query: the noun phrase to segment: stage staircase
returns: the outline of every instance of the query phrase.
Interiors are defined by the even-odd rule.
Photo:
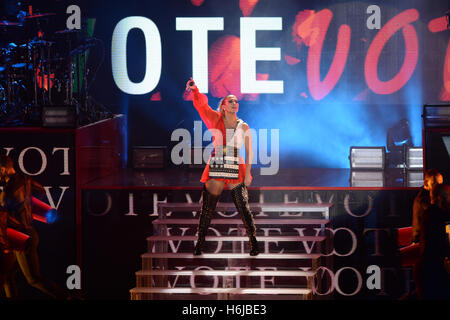
[[[254,257],[249,255],[248,239],[245,229],[233,203],[219,203],[213,216],[203,252],[201,256],[193,256],[192,252],[197,238],[195,233],[198,225],[198,217],[201,207],[201,203],[160,203],[158,206],[159,218],[153,221],[155,234],[147,238],[148,252],[141,254],[142,270],[136,272],[136,287],[130,290],[131,300],[190,299],[250,300],[279,299],[313,299],[313,285],[319,286],[314,281],[317,269],[321,264],[323,250],[329,250],[330,243],[325,235],[325,227],[329,222],[331,203],[250,203],[250,208],[254,215],[260,254]],[[230,216],[217,218],[218,212],[235,212]],[[193,219],[188,219],[185,215],[191,215]]]

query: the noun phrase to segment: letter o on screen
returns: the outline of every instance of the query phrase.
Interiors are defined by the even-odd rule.
[[[150,92],[158,85],[161,74],[162,61],[161,42],[160,34],[158,29],[154,22],[145,17],[133,16],[122,19],[116,26],[113,32],[111,53],[112,71],[114,80],[119,89],[126,93],[136,95],[145,94]],[[127,39],[129,31],[135,28],[139,29],[144,33],[146,53],[146,68],[144,77],[142,81],[137,83],[131,82],[128,75],[127,62]]]

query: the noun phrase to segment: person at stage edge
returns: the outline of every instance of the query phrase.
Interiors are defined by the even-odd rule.
[[[72,299],[68,292],[51,281],[45,279],[41,276],[38,255],[38,247],[39,239],[38,234],[33,225],[32,208],[32,196],[43,198],[45,194],[45,189],[30,177],[16,172],[14,168],[12,159],[8,156],[0,155],[0,181],[3,186],[3,190],[0,194],[0,204],[7,213],[7,219],[3,219],[9,226],[30,236],[30,239],[25,251],[11,250],[8,245],[6,238],[3,237],[2,246],[5,253],[9,255],[8,251],[12,251],[24,276],[29,284],[46,294],[56,299]],[[2,270],[9,273],[5,277],[3,285],[5,294],[7,298],[17,298],[17,290],[14,277],[15,272],[12,270]],[[6,227],[4,222],[0,227],[4,232]]]
[[[449,239],[445,229],[447,224],[450,220],[450,190],[449,186],[443,184],[443,175],[434,169],[428,169],[424,175],[424,186],[419,192],[414,200],[413,209],[413,219],[412,244],[419,243],[419,256],[413,270],[416,287],[417,297],[420,299],[450,299],[450,279],[449,260],[450,254]]]
[[[249,238],[250,250],[250,255],[255,256],[259,254],[255,225],[248,201],[248,192],[247,187],[252,183],[251,166],[253,156],[251,135],[248,124],[237,117],[239,106],[236,96],[230,94],[220,100],[218,110],[214,110],[209,106],[207,97],[199,91],[193,79],[191,77],[185,88],[193,91],[193,103],[203,121],[212,134],[214,149],[204,170],[200,181],[204,183],[202,194],[202,207],[199,219],[198,232],[198,239],[193,254],[201,255],[205,239],[212,215],[215,210],[218,200],[224,188],[228,186],[231,191],[233,201],[240,215]],[[246,161],[239,154],[240,148],[245,144]]]

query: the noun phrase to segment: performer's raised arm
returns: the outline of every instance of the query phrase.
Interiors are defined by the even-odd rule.
[[[213,110],[208,104],[208,100],[207,96],[201,93],[200,92],[197,87],[194,80],[191,77],[186,84],[186,88],[192,90],[193,94],[193,102],[194,106],[197,110],[201,118],[209,130],[216,124],[220,117],[220,112]]]

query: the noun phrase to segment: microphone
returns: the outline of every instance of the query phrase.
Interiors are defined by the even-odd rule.
[[[187,86],[185,90],[186,94],[187,93],[191,92],[191,90],[190,86],[193,86],[195,84],[194,81],[190,80],[192,81],[189,81]]]

